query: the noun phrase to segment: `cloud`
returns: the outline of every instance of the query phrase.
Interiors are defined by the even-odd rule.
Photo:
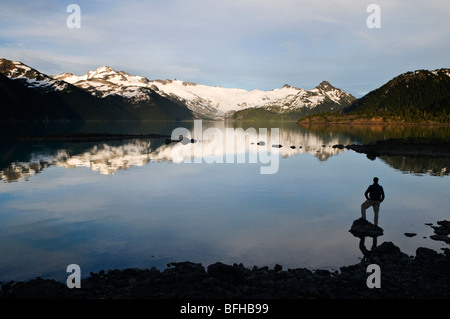
[[[407,2],[382,0],[377,2],[381,9],[381,29],[367,29],[367,3],[352,0],[304,1],[288,0],[251,0],[209,1],[202,0],[132,1],[78,1],[81,11],[81,29],[69,29],[66,25],[68,2],[46,0],[38,2],[10,2],[2,7],[0,14],[0,54],[10,59],[25,58],[23,62],[36,67],[43,67],[42,71],[49,73],[71,72],[81,74],[102,65],[110,65],[118,69],[152,78],[175,78],[204,84],[263,89],[273,89],[286,83],[308,89],[325,80],[354,94],[373,89],[400,73],[415,69],[448,67],[448,59],[444,53],[449,51],[450,45],[445,39],[450,38],[450,3],[444,0],[427,1],[417,0]],[[43,57],[51,59],[45,63]]]

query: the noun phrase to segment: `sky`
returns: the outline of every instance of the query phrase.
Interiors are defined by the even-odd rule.
[[[405,72],[423,69],[450,68],[450,0],[321,0],[140,0],[118,1],[114,0],[24,1],[0,0],[0,57],[22,62],[48,75],[70,72],[80,76],[103,65],[135,75],[145,76],[150,80],[175,78],[194,83],[232,88],[269,90],[280,88],[285,84],[309,90],[325,80],[337,87],[359,97],[377,88],[396,76]],[[67,10],[70,4],[77,4],[79,11]]]

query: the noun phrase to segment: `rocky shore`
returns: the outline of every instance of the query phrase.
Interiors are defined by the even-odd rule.
[[[405,138],[403,139],[394,139],[380,140],[365,144],[353,144],[345,146],[341,144],[333,145],[333,148],[337,148],[341,149],[345,148],[360,153],[367,154],[368,157],[373,157],[386,155],[391,156],[401,155],[404,156],[416,156],[439,157],[450,157],[450,141],[436,138]]]
[[[162,271],[155,268],[149,269],[115,269],[93,273],[87,278],[81,280],[81,288],[69,288],[63,283],[48,279],[37,278],[24,282],[7,282],[1,284],[0,299],[141,299],[145,298],[158,299],[343,299],[445,299],[450,298],[450,248],[443,248],[441,253],[431,249],[422,247],[417,248],[415,256],[408,256],[391,242],[384,242],[365,253],[360,263],[343,267],[338,272],[321,269],[312,270],[305,268],[285,269],[279,264],[273,268],[261,267],[246,268],[241,264],[230,265],[218,262],[205,267],[200,264],[187,261],[168,264],[167,268]],[[363,242],[366,237],[379,237],[381,229],[375,228],[373,233],[364,233],[365,224],[360,220],[354,222],[350,231]],[[369,288],[367,282],[370,274],[367,267],[373,263],[380,267],[380,288]],[[441,221],[434,227],[436,235],[435,240],[447,241],[450,233],[450,221]]]

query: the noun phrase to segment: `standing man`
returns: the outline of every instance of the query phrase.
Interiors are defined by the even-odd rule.
[[[374,176],[373,181],[374,183],[368,187],[364,194],[366,199],[366,200],[361,206],[361,212],[362,218],[366,219],[366,209],[372,206],[374,211],[374,224],[378,226],[378,216],[380,204],[385,198],[384,190],[382,186],[378,184],[378,178]]]

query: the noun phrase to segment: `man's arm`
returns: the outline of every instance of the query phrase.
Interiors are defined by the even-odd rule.
[[[367,200],[369,200],[368,193],[369,195],[370,189],[370,185],[365,192],[364,195]]]
[[[380,202],[382,202],[385,198],[384,190],[382,186],[381,189],[381,195]]]

